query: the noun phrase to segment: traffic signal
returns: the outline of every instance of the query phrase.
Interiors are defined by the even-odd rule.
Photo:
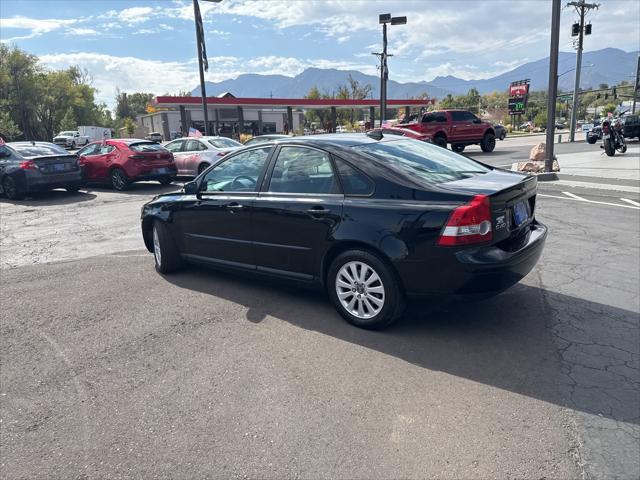
[[[578,36],[580,31],[580,24],[578,23],[574,23],[572,26],[572,36]]]
[[[590,23],[585,26],[585,35],[590,35],[592,32],[592,24]]]

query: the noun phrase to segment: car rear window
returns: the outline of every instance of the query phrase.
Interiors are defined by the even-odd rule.
[[[153,142],[140,142],[136,143],[129,144],[129,149],[135,152],[152,152],[163,151],[167,150],[161,145]]]
[[[208,142],[213,146],[216,148],[234,148],[243,146],[242,144],[231,139],[223,138],[219,138],[221,139],[209,139]]]
[[[468,158],[432,144],[410,139],[366,144],[353,147],[357,151],[371,156],[400,171],[413,178],[418,178],[432,184],[454,181],[490,171],[490,169]]]
[[[10,145],[20,156],[27,158],[32,157],[63,155],[69,155],[69,153],[63,148],[54,144],[34,144],[26,143],[24,144],[14,143]]]

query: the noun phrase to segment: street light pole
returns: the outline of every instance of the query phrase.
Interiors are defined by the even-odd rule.
[[[392,55],[387,55],[387,24],[396,25],[403,25],[407,23],[407,19],[406,16],[398,17],[391,17],[391,14],[379,14],[379,23],[383,25],[383,50],[381,54],[379,54],[381,57],[380,102],[380,125],[381,129],[386,117],[387,91],[388,71],[387,58]]]
[[[196,40],[198,56],[199,71],[201,95],[202,106],[203,110],[205,135],[209,136],[211,134],[209,125],[208,116],[206,91],[204,75],[204,71],[209,69],[206,54],[206,49],[203,24],[199,6],[198,0],[193,0],[194,16],[196,32]],[[222,0],[204,0],[216,3],[218,3]]]

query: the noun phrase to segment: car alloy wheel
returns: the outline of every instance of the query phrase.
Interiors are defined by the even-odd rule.
[[[154,226],[153,230],[153,234],[154,258],[157,266],[161,269],[162,263],[162,255],[158,231],[157,227]]]
[[[117,190],[121,191],[126,189],[127,185],[127,180],[123,171],[119,168],[115,168],[111,173],[111,180],[113,187]]]
[[[336,277],[335,284],[336,292],[342,306],[352,315],[360,319],[369,319],[378,315],[384,306],[385,300],[385,288],[379,275],[372,267],[361,261],[351,261],[342,266]]]
[[[23,195],[19,190],[14,178],[10,176],[6,176],[3,182],[3,189],[5,194],[8,199],[13,200],[18,200],[22,199]]]

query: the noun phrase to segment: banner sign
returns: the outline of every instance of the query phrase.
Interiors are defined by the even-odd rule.
[[[512,97],[523,97],[527,95],[528,93],[529,85],[527,84],[511,84],[509,88],[509,96]]]

